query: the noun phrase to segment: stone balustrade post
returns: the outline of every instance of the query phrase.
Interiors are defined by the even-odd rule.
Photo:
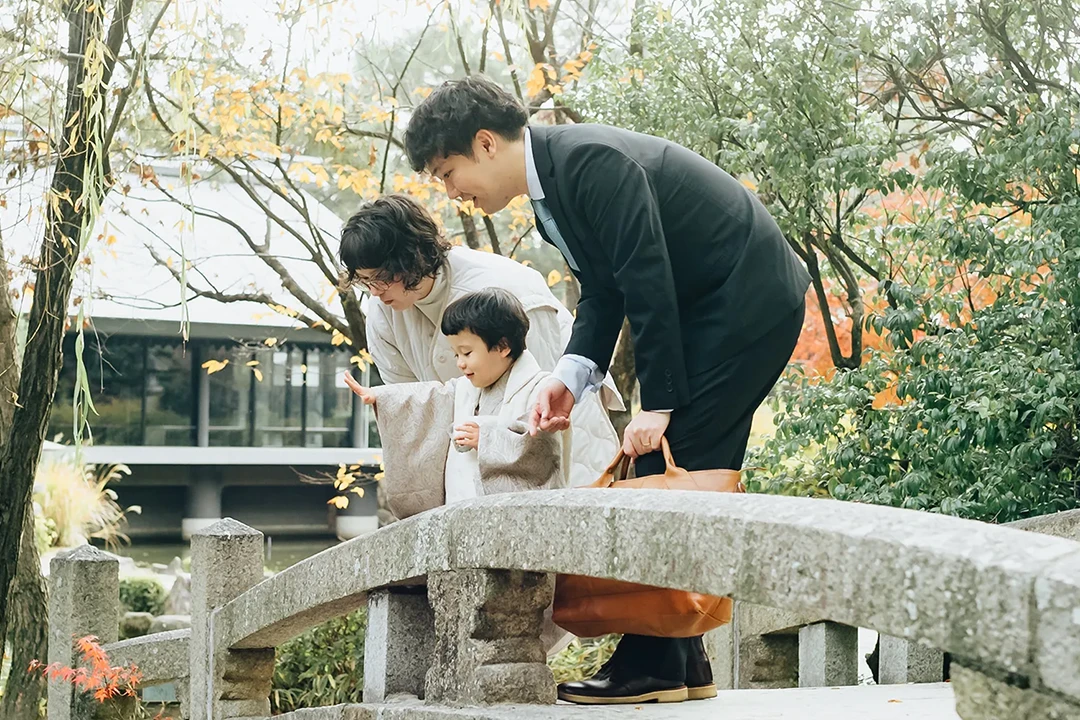
[[[265,717],[270,715],[269,697],[275,654],[273,648],[234,650],[217,647],[214,638],[213,611],[234,599],[263,579],[263,534],[231,518],[226,518],[193,533],[191,544],[192,623],[190,645],[190,668],[189,707],[191,720],[225,720],[236,717]]]
[[[50,586],[48,648],[48,662],[74,668],[81,665],[75,642],[82,637],[95,636],[101,645],[115,642],[118,636],[119,584],[119,563],[117,558],[89,545],[83,545],[57,555],[50,562]],[[68,682],[50,680],[48,688],[48,720],[86,720],[92,716],[95,704]]]
[[[858,684],[858,632],[857,628],[830,622],[821,622],[802,627],[799,632],[799,687],[826,687]]]
[[[430,667],[434,640],[434,618],[425,587],[413,588],[389,588],[371,592],[368,597],[367,627],[364,648],[364,701],[368,703],[381,702],[394,695],[406,694],[424,699],[425,675]]]
[[[944,655],[942,651],[901,638],[880,634],[879,639],[878,684],[934,683],[942,681],[944,676]]]
[[[514,570],[461,570],[431,574],[428,578],[428,597],[434,613],[435,644],[431,667],[426,675],[425,692],[427,701],[450,704],[485,704],[510,703],[554,704],[556,693],[552,674],[546,663],[545,651],[541,642],[544,612],[553,599],[555,576]]]

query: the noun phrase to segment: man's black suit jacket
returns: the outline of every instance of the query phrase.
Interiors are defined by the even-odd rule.
[[[552,215],[578,267],[581,295],[567,353],[585,356],[607,370],[625,316],[630,321],[643,410],[676,409],[690,402],[689,378],[720,363],[771,329],[803,301],[810,277],[761,202],[736,179],[695,153],[669,141],[608,126],[579,124],[530,127],[535,165]],[[544,240],[551,242],[539,224]]]

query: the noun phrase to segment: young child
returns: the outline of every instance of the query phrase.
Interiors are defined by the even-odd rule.
[[[445,383],[431,382],[405,383],[368,388],[362,386],[347,372],[343,379],[365,403],[374,405],[384,453],[385,489],[390,510],[401,519],[444,504],[502,492],[569,487],[570,431],[530,436],[525,422],[542,380],[548,376],[524,346],[530,322],[519,300],[504,289],[490,288],[463,296],[445,309],[441,324],[463,376]]]

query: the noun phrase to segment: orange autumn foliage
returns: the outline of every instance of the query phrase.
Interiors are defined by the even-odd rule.
[[[103,703],[111,699],[122,696],[135,696],[142,675],[136,666],[112,667],[106,653],[93,635],[77,639],[76,644],[81,660],[80,666],[75,668],[56,663],[45,665],[37,660],[31,662],[28,672],[39,672],[51,682],[61,682],[73,684],[79,691],[90,693],[96,701]]]

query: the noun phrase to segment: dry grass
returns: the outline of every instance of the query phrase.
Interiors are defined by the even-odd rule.
[[[617,643],[619,635],[609,635],[597,638],[576,639],[564,650],[548,660],[548,664],[551,668],[557,683],[576,681],[590,677],[597,672],[612,654]]]
[[[116,492],[106,486],[131,472],[125,465],[104,466],[99,472],[92,466],[78,465],[72,457],[42,458],[35,480],[34,497],[52,534],[51,545],[59,547],[69,547],[86,543],[91,538],[103,540],[107,547],[113,548],[129,539],[123,533],[126,512],[141,512],[137,506],[125,509],[118,505]]]

